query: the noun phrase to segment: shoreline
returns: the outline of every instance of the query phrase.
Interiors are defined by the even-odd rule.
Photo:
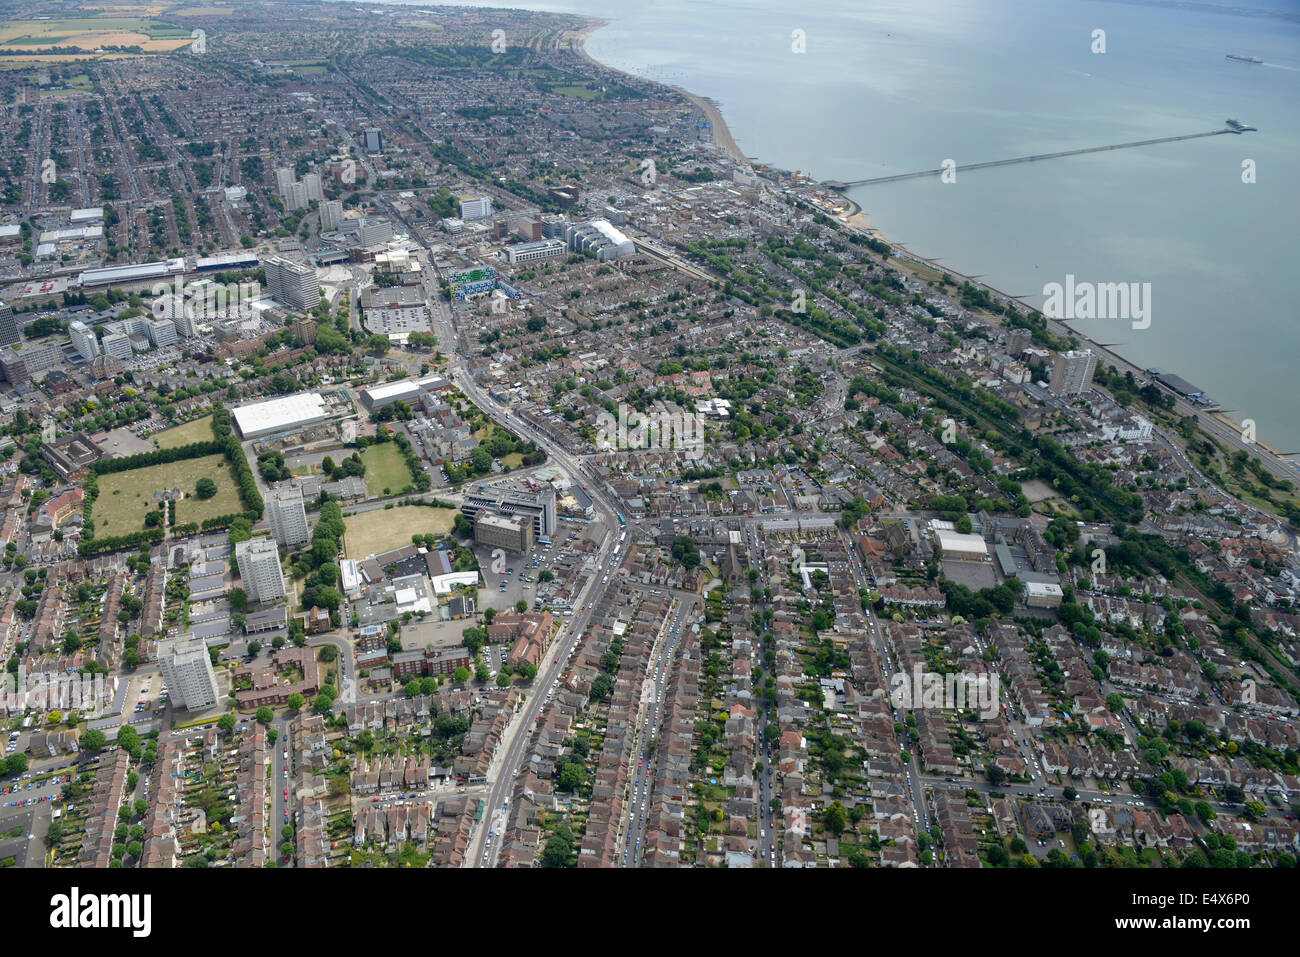
[[[610,24],[608,19],[591,20],[589,24],[572,36],[571,47],[578,55],[592,65],[604,70],[634,79],[640,82],[650,82],[674,91],[690,101],[705,114],[710,123],[710,129],[714,144],[734,160],[742,162],[748,159],[738,146],[721,112],[712,102],[681,87],[646,78],[611,66],[598,60],[585,50],[585,41],[598,30]]]
[[[976,279],[953,268],[909,250],[905,245],[891,240],[871,223],[861,205],[844,193],[838,193],[850,210],[840,220],[848,228],[887,244],[891,249],[893,258],[944,274],[982,289],[1003,302],[1041,314],[1041,310],[1020,298],[1005,292],[980,279]],[[720,110],[710,101],[681,87],[636,75],[601,62],[585,50],[585,41],[598,30],[610,24],[607,19],[593,19],[582,29],[572,35],[571,49],[590,64],[604,70],[644,82],[651,82],[676,92],[695,104],[709,119],[715,145],[736,161],[749,161],[739,148]],[[1149,376],[1143,367],[1089,338],[1063,322],[1044,316],[1049,329],[1059,335],[1073,337],[1081,348],[1091,349],[1103,360],[1121,373],[1131,371],[1136,375]],[[1245,433],[1242,425],[1231,421],[1221,410],[1222,402],[1201,408],[1181,396],[1176,396],[1177,402],[1190,406],[1197,418],[1203,414],[1225,424],[1243,437]],[[1280,470],[1300,486],[1300,479],[1280,452],[1260,438],[1255,438],[1252,444],[1268,453]]]

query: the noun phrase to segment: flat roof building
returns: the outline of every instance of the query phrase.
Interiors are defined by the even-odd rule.
[[[280,397],[231,409],[236,430],[241,438],[245,440],[295,432],[329,420],[329,415],[324,399],[319,393],[309,392]]]
[[[430,376],[419,379],[409,379],[367,387],[360,392],[361,402],[369,412],[400,401],[415,402],[425,393],[444,391],[451,387],[450,381],[441,376]]]
[[[503,548],[509,551],[522,554],[529,552],[535,542],[534,524],[529,516],[520,514],[506,515],[485,509],[477,512],[474,521],[474,538],[476,543],[494,548]]]
[[[191,635],[160,641],[157,647],[157,661],[171,701],[192,712],[201,710],[216,704],[218,697],[218,690],[210,655],[206,643],[200,638]]]
[[[283,597],[286,593],[277,544],[269,539],[259,538],[236,543],[235,552],[243,589],[249,601],[264,604],[273,603]]]

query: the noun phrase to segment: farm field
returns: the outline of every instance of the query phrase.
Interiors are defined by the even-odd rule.
[[[153,492],[180,488],[187,496],[176,505],[177,524],[200,523],[205,519],[243,511],[236,479],[223,455],[214,454],[208,456],[102,475],[97,478],[99,493],[92,510],[96,535],[100,537],[123,535],[142,530],[146,513],[157,506]],[[218,492],[212,499],[200,500],[194,494],[195,485],[201,477],[211,477],[216,483]]]
[[[367,470],[364,477],[368,493],[375,496],[383,496],[388,488],[388,494],[397,494],[412,482],[411,474],[402,455],[393,442],[388,442],[371,446],[361,453],[361,459]]]
[[[451,531],[458,510],[413,506],[399,506],[391,509],[376,509],[345,517],[344,551],[348,558],[359,560],[376,553],[410,543],[412,534],[441,534]]]

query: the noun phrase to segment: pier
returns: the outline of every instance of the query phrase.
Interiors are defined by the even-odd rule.
[[[1142,140],[1110,145],[1074,149],[968,164],[956,165],[954,169],[961,172],[1108,151],[1133,148],[1207,137],[1256,131],[1255,127],[1243,126],[1230,120],[1230,125],[1212,131]],[[943,167],[919,171],[850,181],[823,181],[823,186],[841,192],[849,188],[894,182],[942,174]]]

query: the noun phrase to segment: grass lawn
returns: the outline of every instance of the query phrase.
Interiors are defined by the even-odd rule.
[[[410,543],[412,534],[447,533],[452,528],[458,509],[444,509],[421,506],[401,506],[390,509],[378,509],[345,517],[344,553],[351,559],[363,559],[370,555]]]
[[[503,465],[513,470],[521,466],[523,462],[524,457],[522,453],[510,453],[501,459]]]
[[[212,416],[208,415],[156,433],[153,437],[155,444],[160,448],[172,448],[204,441],[212,441],[214,437],[211,425]]]
[[[361,457],[366,469],[364,477],[368,493],[377,496],[385,495],[385,489],[389,490],[388,494],[397,494],[412,482],[411,474],[401,453],[394,442],[388,442],[371,446],[363,451]]]
[[[176,523],[201,523],[204,519],[243,511],[238,492],[238,485],[223,455],[214,454],[208,456],[98,476],[99,494],[92,511],[96,534],[101,537],[126,534],[143,529],[146,512],[156,507],[153,492],[180,488],[187,496],[176,505]],[[218,489],[217,494],[209,500],[201,500],[193,495],[198,478],[213,477]]]

